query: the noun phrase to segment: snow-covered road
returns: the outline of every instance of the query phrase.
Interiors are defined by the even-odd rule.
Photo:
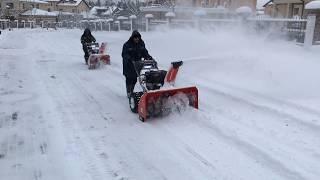
[[[185,60],[177,81],[178,86],[195,85],[199,88],[200,107],[198,111],[192,109],[181,114],[173,114],[167,117],[153,119],[145,123],[140,122],[136,114],[131,113],[126,96],[121,57],[122,44],[128,39],[130,32],[92,32],[99,42],[108,41],[112,65],[96,70],[88,70],[84,63],[80,40],[81,30],[65,30],[51,31],[36,29],[28,30],[4,31],[0,38],[0,179],[21,180],[36,180],[77,179],[82,180],[123,179],[173,179],[210,180],[214,179],[293,180],[316,180],[320,178],[320,75],[319,48],[306,50],[292,43],[280,41],[271,42],[262,37],[251,35],[245,36],[239,32],[229,32],[201,33],[193,30],[179,31],[142,33],[150,54],[166,69],[172,60]]]

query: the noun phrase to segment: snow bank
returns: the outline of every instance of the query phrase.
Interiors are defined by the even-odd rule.
[[[252,13],[252,9],[250,7],[246,6],[243,6],[236,9],[237,14],[238,13],[245,14],[251,14]]]

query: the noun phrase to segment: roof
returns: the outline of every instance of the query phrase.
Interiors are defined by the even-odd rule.
[[[57,16],[57,14],[53,12],[50,12],[43,10],[35,8],[31,9],[33,10],[29,10],[21,14],[21,15],[26,16],[54,16],[52,17]]]
[[[269,6],[268,5],[273,3],[273,0],[269,0],[268,2],[263,5],[263,7]]]
[[[58,4],[58,5],[67,6],[77,6],[84,0],[61,0]]]
[[[42,0],[31,0],[33,1],[29,0],[18,0],[21,2],[25,2],[36,3],[42,4],[46,4],[49,3]]]

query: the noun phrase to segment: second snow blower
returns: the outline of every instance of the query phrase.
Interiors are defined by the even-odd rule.
[[[95,69],[101,66],[101,64],[110,64],[110,56],[106,54],[105,54],[107,43],[105,42],[103,42],[99,48],[99,43],[87,43],[86,45],[89,53],[88,64],[88,69]]]
[[[141,61],[135,61],[134,64],[135,69],[138,76],[138,81],[143,91],[138,92],[134,92],[130,94],[129,101],[130,108],[132,112],[139,114],[139,119],[143,122],[150,117],[160,116],[168,114],[174,110],[174,109],[179,110],[188,106],[191,106],[198,109],[198,89],[193,86],[189,87],[175,88],[174,85],[175,80],[179,67],[184,63],[181,61],[171,63],[171,67],[168,72],[164,70],[159,70],[157,64],[156,60],[143,60]]]

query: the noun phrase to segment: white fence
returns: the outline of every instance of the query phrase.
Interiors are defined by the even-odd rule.
[[[1,29],[10,28],[32,28],[36,27],[49,28],[78,28],[83,29],[87,27],[95,31],[113,31],[138,29],[144,31],[154,30],[157,27],[161,25],[171,28],[183,28],[188,27],[200,29],[214,29],[224,27],[231,27],[244,25],[249,28],[251,28],[261,33],[273,31],[275,33],[283,34],[291,40],[293,39],[307,47],[311,46],[313,43],[313,39],[316,20],[316,16],[310,16],[306,19],[289,19],[267,18],[259,17],[231,19],[210,19],[197,17],[193,19],[176,19],[172,17],[169,17],[165,20],[154,19],[152,16],[146,18],[124,19],[114,21],[113,19],[85,20],[75,22],[73,21],[50,22],[46,21],[42,21],[37,24],[33,21],[19,21],[10,22],[7,20],[1,20],[0,18]]]

